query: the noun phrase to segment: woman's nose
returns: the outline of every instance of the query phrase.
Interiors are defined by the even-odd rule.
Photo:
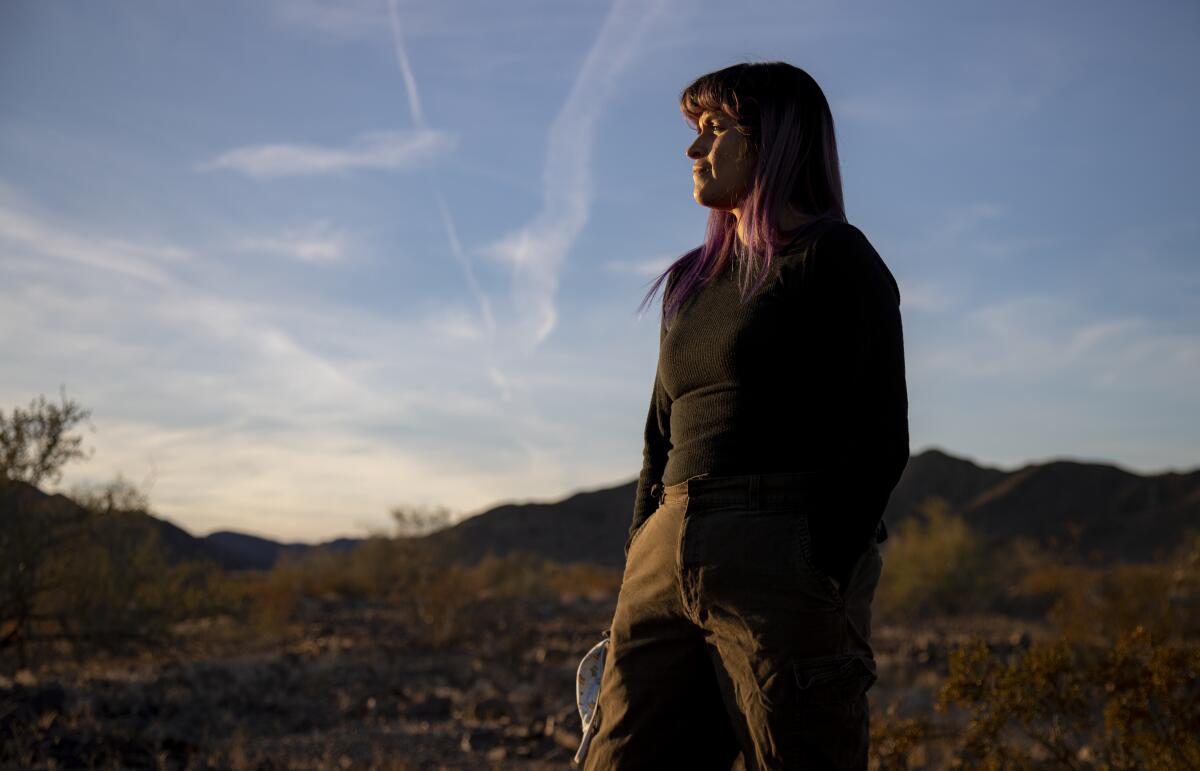
[[[706,150],[701,145],[700,139],[698,138],[686,149],[686,154],[689,158],[698,159],[702,157],[706,154]]]

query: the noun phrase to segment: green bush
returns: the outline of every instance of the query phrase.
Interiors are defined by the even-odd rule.
[[[884,567],[874,604],[877,614],[885,621],[907,621],[917,618],[992,610],[1003,597],[1012,571],[1018,569],[1011,560],[997,560],[993,548],[959,516],[953,513],[944,499],[931,497],[920,506],[917,516],[902,521],[885,543],[882,551]]]
[[[10,483],[0,491],[0,567],[0,647],[14,648],[22,664],[33,651],[48,655],[66,651],[80,658],[103,652],[121,654],[169,643],[172,623],[228,610],[236,596],[217,565],[203,562],[171,562],[161,544],[155,523],[142,513],[114,510],[109,505],[92,511],[61,498],[42,498],[33,491]]]
[[[968,716],[958,752],[958,767],[989,769],[1018,768],[1200,769],[1200,647],[1193,643],[1171,643],[1138,626],[1121,634],[1113,646],[1087,646],[1060,639],[1047,643],[1035,643],[1008,663],[993,655],[979,638],[951,653],[949,674],[939,691],[936,709],[945,712],[952,706],[964,709]]]
[[[1047,616],[1065,639],[1098,644],[1112,640],[1139,625],[1157,636],[1184,640],[1200,638],[1200,536],[1192,534],[1171,557],[1159,563],[1121,563],[1103,568],[1065,564],[1046,564],[1029,570],[1015,586],[1016,592],[1030,596],[1041,596],[1051,600]]]
[[[277,630],[300,618],[306,600],[350,599],[383,601],[409,616],[428,644],[445,645],[470,630],[464,611],[474,603],[495,600],[606,595],[614,596],[620,584],[620,571],[588,564],[561,564],[533,554],[515,552],[500,556],[489,553],[472,566],[454,562],[429,549],[419,538],[372,536],[350,552],[335,553],[317,552],[302,557],[283,559],[254,586],[255,618],[263,629]]]

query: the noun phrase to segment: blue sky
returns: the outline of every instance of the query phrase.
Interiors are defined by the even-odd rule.
[[[706,212],[691,199],[690,136],[674,100],[691,78],[738,61],[782,59],[809,70],[827,93],[837,125],[848,217],[867,234],[900,282],[905,329],[913,454],[932,446],[1003,468],[1054,458],[1097,460],[1144,472],[1200,466],[1199,156],[1193,135],[1200,120],[1200,7],[1192,3],[1007,2],[1003,4],[779,2],[417,2],[410,0],[79,3],[14,1],[0,8],[0,400],[6,409],[60,389],[93,410],[92,459],[69,468],[61,487],[123,475],[148,488],[156,511],[198,534],[224,527],[308,541],[385,525],[390,506],[446,504],[463,517],[502,501],[552,499],[633,479],[641,463],[641,434],[657,352],[656,315],[635,313],[651,277],[701,238]]]

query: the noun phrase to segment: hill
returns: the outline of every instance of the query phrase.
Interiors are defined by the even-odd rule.
[[[1120,561],[1150,561],[1160,557],[1177,544],[1188,529],[1200,529],[1200,468],[1189,472],[1140,475],[1109,464],[1062,460],[1026,465],[1011,471],[986,467],[934,448],[912,457],[888,504],[884,519],[892,531],[931,497],[942,497],[985,537],[1001,540],[1023,535],[1050,547],[1073,547],[1079,557],[1098,564]],[[583,561],[621,568],[624,560],[622,549],[630,521],[636,484],[632,481],[613,487],[575,493],[560,501],[501,504],[441,531],[422,537],[430,548],[467,563],[474,563],[490,551],[500,556],[520,549],[562,562]],[[219,531],[199,538],[169,521],[145,512],[114,512],[110,522],[134,539],[149,530],[156,531],[170,560],[211,560],[228,570],[268,570],[283,554],[300,555],[314,548],[351,549],[362,539],[342,538],[317,544],[287,543],[235,531]],[[22,482],[9,482],[4,494],[9,505],[36,506],[46,511],[68,511],[79,506],[64,495],[50,495]]]
[[[922,502],[938,495],[985,537],[1001,540],[1024,535],[1052,547],[1075,544],[1080,556],[1096,563],[1154,560],[1172,548],[1188,528],[1200,528],[1200,471],[1140,476],[1108,464],[1061,461],[1027,465],[1012,471],[982,466],[934,448],[912,457],[889,502],[883,519],[893,531],[903,520],[916,515]],[[429,542],[468,562],[474,562],[490,549],[500,555],[520,548],[560,560],[588,561],[620,567],[623,563],[623,545],[631,517],[635,482],[617,487],[575,494],[560,502],[501,505],[428,537]]]

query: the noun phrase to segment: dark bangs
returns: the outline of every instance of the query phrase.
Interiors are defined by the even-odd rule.
[[[757,123],[757,111],[753,109],[753,100],[740,99],[738,92],[743,80],[741,69],[736,68],[729,68],[700,77],[682,91],[679,99],[680,109],[689,125],[698,130],[698,120],[705,111],[715,111],[722,112],[730,116],[742,126],[753,129]]]

